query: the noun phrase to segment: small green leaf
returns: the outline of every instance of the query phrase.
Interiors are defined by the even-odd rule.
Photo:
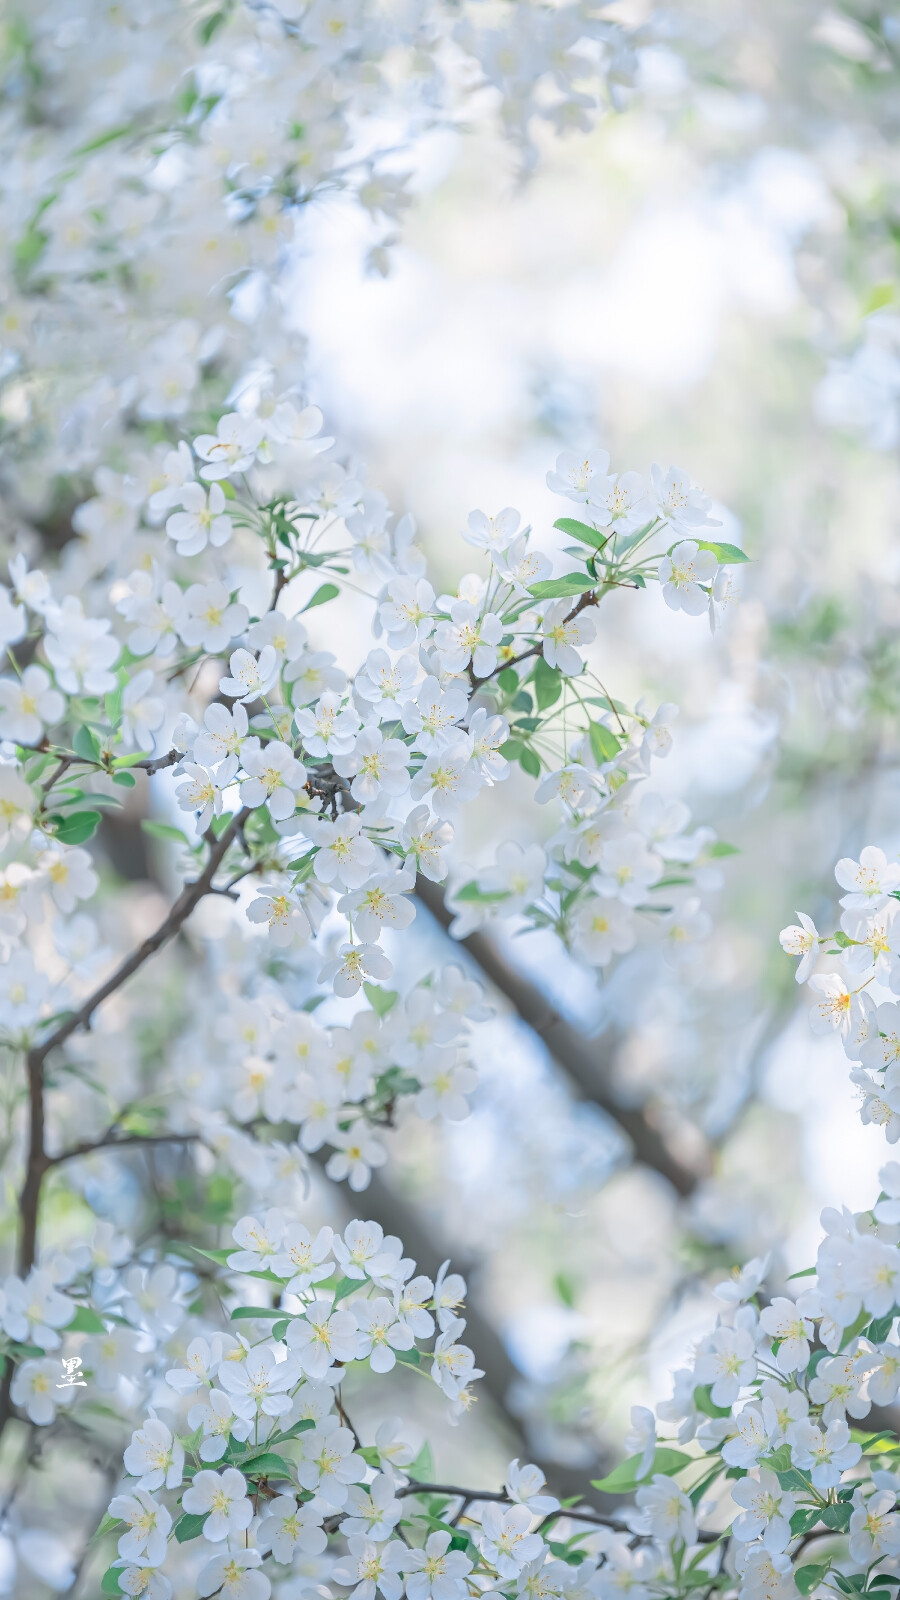
[[[348,1277],[343,1277],[338,1283],[334,1291],[333,1305],[336,1306],[344,1299],[361,1287],[361,1280]]]
[[[73,739],[73,748],[75,753],[87,761],[93,762],[98,760],[100,756],[100,744],[89,727],[82,725],[76,729]]]
[[[862,314],[866,316],[893,303],[896,295],[896,286],[890,282],[885,282],[872,286],[863,297],[861,305]]]
[[[289,1326],[289,1319],[286,1318],[281,1321],[273,1323],[271,1331],[271,1338],[277,1342],[283,1339]]]
[[[598,764],[603,764],[616,758],[621,748],[621,740],[603,724],[591,721],[589,725],[589,736],[592,753]]]
[[[435,1471],[433,1455],[429,1444],[426,1440],[419,1453],[406,1469],[407,1475],[416,1482],[434,1482]]]
[[[102,819],[100,812],[92,810],[80,810],[72,813],[64,818],[60,816],[57,820],[55,836],[60,843],[76,846],[88,841],[97,830]]]
[[[115,758],[112,763],[113,768],[117,770],[126,769],[136,765],[140,762],[148,759],[150,752],[140,750]]]
[[[896,1313],[893,1309],[890,1314],[878,1319],[874,1319],[863,1331],[865,1336],[874,1343],[882,1343],[887,1340],[891,1331]]]
[[[109,1512],[106,1512],[97,1528],[92,1536],[92,1542],[104,1536],[121,1525],[121,1519],[111,1516]]]
[[[610,1474],[599,1480],[592,1480],[592,1486],[608,1493],[627,1493],[657,1474],[674,1476],[696,1458],[683,1452],[666,1447],[661,1447],[656,1450],[651,1466],[647,1472],[638,1477],[641,1460],[641,1455],[635,1455],[622,1462]]]
[[[155,819],[143,819],[140,824],[143,831],[152,837],[167,840],[172,840],[188,846],[190,842],[181,829]]]
[[[504,668],[497,676],[497,684],[505,694],[514,695],[517,693],[519,686],[518,674],[512,668]]]
[[[194,1253],[213,1261],[220,1265],[227,1265],[228,1256],[237,1253],[239,1247],[234,1245],[229,1248],[217,1249],[204,1249],[194,1246],[188,1246]]]
[[[694,1402],[698,1409],[706,1415],[713,1418],[719,1418],[731,1415],[731,1407],[724,1407],[716,1405],[711,1398],[711,1385],[705,1385],[694,1388]]]
[[[212,13],[199,24],[197,30],[198,38],[201,44],[208,45],[217,31],[222,27],[226,20],[226,13],[223,9]],[[231,498],[235,498],[233,490]]]
[[[535,751],[523,746],[519,759],[519,764],[528,775],[534,778],[540,778],[541,764],[540,759]]]
[[[713,553],[720,564],[734,564],[748,562],[750,559],[743,550],[732,544],[712,541],[696,540],[699,548]]]
[[[573,573],[554,579],[539,581],[529,587],[529,592],[536,600],[547,600],[577,596],[594,588],[595,581],[579,574]]]
[[[564,517],[556,520],[552,526],[575,538],[599,551],[609,540],[610,534],[597,529],[576,519]]]
[[[120,1572],[125,1569],[109,1567],[103,1575],[100,1581],[101,1593],[121,1596],[124,1592],[121,1588],[119,1581]]]
[[[268,1320],[284,1318],[284,1311],[280,1308],[273,1308],[246,1306],[239,1306],[231,1311],[231,1320],[250,1320],[257,1319]]]
[[[541,655],[537,660],[531,680],[534,688],[538,709],[542,711],[546,710],[558,700],[562,692],[562,681],[560,671],[549,666]]]
[[[113,782],[121,787],[130,788],[134,788],[136,784],[136,780],[133,774],[126,771],[118,771],[113,773]]]
[[[399,997],[399,993],[365,981],[363,985],[364,992],[372,1008],[380,1018],[386,1016],[396,1004]]]
[[[724,841],[716,841],[709,848],[707,853],[710,858],[721,858],[731,856],[740,853],[739,848]]]
[[[474,880],[466,884],[460,890],[453,892],[452,899],[461,903],[490,904],[498,903],[510,898],[511,891],[506,890],[488,891],[482,891]]]
[[[794,1512],[790,1521],[790,1529],[792,1536],[801,1536],[810,1531],[819,1521],[820,1507],[812,1508],[802,1508]]]
[[[340,591],[338,586],[327,581],[317,589],[302,610],[303,612],[328,602],[339,595]]]
[[[789,1275],[788,1281],[809,1276],[815,1276],[817,1273],[817,1267],[813,1266],[795,1272]]]
[[[295,1470],[294,1466],[284,1457],[274,1452],[267,1451],[249,1460],[241,1462],[241,1471],[246,1475],[251,1475],[255,1477],[270,1476],[292,1478]]]
[[[820,1583],[828,1570],[828,1565],[815,1565],[809,1564],[794,1571],[794,1581],[800,1593],[805,1596],[810,1594]]]
[[[176,1523],[173,1530],[177,1541],[183,1543],[195,1539],[201,1535],[207,1514],[193,1514],[183,1513]]]
[[[820,1514],[824,1525],[836,1531],[846,1531],[849,1527],[853,1506],[848,1502],[823,1507]]]
[[[415,1366],[420,1366],[421,1362],[420,1353],[416,1347],[409,1350],[399,1350],[395,1352],[397,1361],[399,1363]]]
[[[314,1428],[316,1423],[310,1418],[304,1418],[285,1430],[272,1437],[268,1443],[273,1444],[280,1444]]]
[[[73,1319],[65,1327],[65,1332],[106,1333],[106,1324],[96,1312],[87,1306],[78,1306]]]

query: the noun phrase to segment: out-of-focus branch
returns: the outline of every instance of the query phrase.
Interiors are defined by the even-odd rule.
[[[510,1449],[541,1468],[554,1490],[563,1497],[581,1495],[590,1477],[608,1469],[608,1463],[599,1458],[587,1468],[575,1469],[535,1454],[528,1443],[521,1422],[511,1411],[509,1403],[510,1392],[524,1377],[512,1360],[501,1337],[490,1320],[479,1307],[470,1285],[466,1308],[466,1341],[474,1351],[477,1365],[484,1371],[483,1387],[508,1437]],[[359,1214],[379,1223],[385,1232],[400,1237],[407,1252],[415,1258],[419,1269],[434,1278],[440,1265],[450,1251],[433,1238],[416,1208],[390,1188],[378,1172],[373,1172],[369,1186],[359,1200]],[[469,1279],[474,1265],[454,1254],[453,1265]],[[323,1169],[327,1159],[323,1151],[312,1157]]]
[[[709,1164],[705,1158],[696,1168],[687,1165],[673,1153],[643,1108],[622,1105],[613,1095],[609,1083],[609,1058],[602,1042],[586,1038],[558,1013],[540,989],[510,965],[487,935],[476,931],[459,940],[489,982],[507,999],[521,1019],[541,1038],[554,1060],[585,1099],[597,1105],[617,1124],[631,1144],[636,1161],[662,1175],[682,1198],[688,1198],[707,1174]],[[439,886],[419,876],[416,895],[443,929],[448,930],[453,919]]]

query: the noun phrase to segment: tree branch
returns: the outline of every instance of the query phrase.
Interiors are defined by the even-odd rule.
[[[543,1040],[553,1059],[586,1099],[600,1107],[626,1134],[638,1162],[662,1175],[683,1199],[690,1196],[706,1173],[706,1163],[694,1170],[674,1155],[643,1109],[621,1105],[613,1096],[608,1085],[609,1060],[603,1060],[601,1046],[581,1034],[559,1014],[538,988],[508,964],[485,933],[475,932],[457,941],[466,949],[491,984],[508,1000],[522,1020]],[[420,875],[415,893],[442,928],[448,930],[453,919],[439,887]]]
[[[111,1128],[103,1137],[94,1141],[85,1141],[62,1151],[55,1155],[45,1157],[45,1171],[71,1160],[102,1150],[116,1150],[127,1147],[156,1146],[167,1144],[185,1144],[201,1141],[202,1135],[196,1132],[177,1133],[173,1132],[156,1135],[126,1134],[116,1136]]]
[[[25,1177],[19,1201],[20,1227],[18,1270],[23,1277],[34,1264],[41,1185],[49,1163],[45,1146],[44,1064],[49,1054],[76,1032],[89,1026],[94,1012],[178,932],[200,900],[210,891],[213,877],[249,812],[245,807],[234,816],[218,839],[208,832],[209,855],[206,867],[197,879],[185,885],[164,920],[79,1007],[66,1018],[41,1042],[32,1046],[26,1054],[26,1071],[29,1105],[29,1136]]]

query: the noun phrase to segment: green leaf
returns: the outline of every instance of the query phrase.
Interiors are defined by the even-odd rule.
[[[100,1333],[106,1333],[106,1324],[96,1312],[87,1306],[78,1306],[73,1318],[65,1327],[64,1331],[69,1332]]]
[[[289,1319],[286,1318],[281,1321],[274,1323],[271,1330],[271,1338],[277,1342],[283,1339],[287,1331],[289,1324]]]
[[[713,1418],[719,1418],[731,1415],[731,1407],[724,1407],[716,1405],[711,1398],[711,1391],[712,1385],[702,1385],[694,1388],[694,1401],[698,1409],[706,1415]]]
[[[281,1455],[271,1451],[267,1451],[249,1460],[241,1462],[241,1471],[246,1475],[253,1475],[254,1477],[269,1476],[292,1478],[295,1471],[294,1465]]]
[[[739,848],[724,841],[716,841],[709,848],[707,853],[710,858],[720,858],[734,855],[740,853]]]
[[[533,685],[538,709],[542,711],[546,710],[558,700],[562,692],[562,679],[559,670],[548,665],[541,655],[536,662],[531,681]]]
[[[327,581],[319,587],[305,606],[300,609],[304,612],[328,602],[339,595],[340,591],[338,586]]]
[[[282,1308],[273,1308],[246,1306],[239,1306],[231,1311],[231,1320],[247,1320],[260,1319],[264,1320],[283,1319],[285,1314]]]
[[[810,1508],[805,1508],[795,1511],[790,1521],[790,1529],[792,1536],[800,1536],[810,1531],[819,1521],[820,1507]]]
[[[575,538],[599,551],[608,542],[610,535],[576,519],[565,517],[556,520],[552,526]]]
[[[863,1310],[859,1314],[851,1326],[844,1330],[839,1347],[841,1351],[846,1348],[854,1338],[863,1332],[870,1319],[870,1313]]]
[[[452,899],[461,903],[492,904],[501,902],[509,898],[511,891],[506,890],[488,891],[482,891],[474,880],[466,884],[460,890],[453,892]]]
[[[280,1444],[314,1428],[316,1424],[312,1418],[306,1418],[299,1421],[287,1429],[273,1436],[270,1440],[269,1444]]]
[[[192,1252],[211,1260],[220,1265],[227,1265],[227,1260],[230,1255],[237,1253],[239,1248],[236,1244],[228,1248],[204,1249],[194,1246],[188,1247]]]
[[[174,1526],[174,1534],[177,1541],[183,1543],[195,1539],[201,1535],[207,1514],[193,1514],[183,1513]]]
[[[153,819],[142,819],[140,826],[143,831],[152,837],[167,840],[172,840],[187,845],[191,844],[182,830],[169,824]]]
[[[397,1362],[414,1366],[420,1366],[421,1362],[420,1353],[417,1348],[403,1351],[395,1351]]]
[[[563,1272],[557,1272],[554,1277],[553,1284],[557,1294],[562,1303],[570,1309],[574,1309],[576,1298],[575,1286],[570,1277]]]
[[[793,1491],[809,1492],[810,1488],[809,1480],[796,1467],[783,1471],[776,1471],[781,1488]]]
[[[199,24],[197,30],[197,35],[201,44],[205,45],[209,44],[215,34],[225,23],[227,13],[223,10],[219,10],[212,13]]]
[[[340,1302],[362,1286],[361,1280],[348,1277],[343,1277],[338,1283],[334,1291],[333,1306],[337,1306]]]
[[[800,1593],[805,1596],[810,1594],[819,1584],[828,1570],[828,1565],[817,1565],[809,1564],[794,1571],[794,1581]]]
[[[399,998],[399,993],[369,982],[364,982],[363,987],[365,995],[373,1009],[380,1018],[386,1016],[393,1008]]]
[[[750,559],[743,550],[733,544],[710,541],[697,540],[698,548],[710,551],[715,555],[720,564],[734,564],[748,562]]]
[[[535,751],[523,746],[519,759],[519,764],[526,773],[534,778],[540,778],[541,764],[540,759]]]
[[[100,744],[89,727],[82,725],[76,729],[73,739],[73,748],[76,754],[88,761],[93,762],[98,760],[100,756]]]
[[[136,780],[133,774],[125,771],[118,771],[113,773],[113,782],[119,786],[127,788],[134,788],[136,784]]]
[[[555,579],[539,581],[529,587],[529,592],[536,600],[547,600],[577,596],[594,588],[596,581],[576,573],[570,573]]]
[[[61,843],[71,845],[79,845],[90,839],[96,831],[102,819],[100,812],[92,810],[75,811],[65,818],[59,816],[54,836]]]
[[[873,286],[864,294],[861,304],[862,315],[866,316],[893,303],[895,298],[896,288],[892,282],[884,282]]]
[[[103,1594],[121,1595],[125,1592],[121,1588],[119,1581],[120,1573],[125,1569],[109,1567],[100,1580],[100,1589]]]
[[[788,1281],[809,1276],[815,1276],[817,1273],[817,1267],[814,1266],[802,1269],[789,1275]]]
[[[651,1467],[642,1476],[638,1476],[641,1460],[641,1455],[635,1455],[620,1463],[610,1474],[599,1480],[592,1480],[592,1486],[608,1493],[627,1493],[657,1474],[674,1476],[696,1458],[683,1452],[666,1447],[661,1447],[656,1450]]]
[[[121,1520],[110,1515],[107,1511],[91,1538],[91,1542],[103,1537],[117,1527],[121,1526]]]
[[[117,770],[126,769],[137,764],[150,756],[151,752],[141,750],[120,756],[114,759],[112,763],[113,768]]]
[[[430,1445],[426,1440],[418,1454],[405,1470],[410,1478],[417,1482],[433,1482],[435,1473],[434,1461]]]
[[[517,693],[519,686],[518,674],[512,668],[505,668],[498,674],[496,679],[498,686],[505,694],[514,695]]]
[[[887,1340],[892,1328],[896,1311],[892,1310],[890,1314],[878,1319],[874,1319],[864,1330],[864,1336],[876,1343],[882,1343]]]
[[[621,742],[619,738],[601,723],[591,721],[589,725],[589,734],[591,749],[595,760],[600,764],[614,760],[621,748]]]
[[[853,1506],[848,1502],[825,1506],[821,1511],[821,1521],[828,1527],[836,1531],[846,1531],[849,1527]]]

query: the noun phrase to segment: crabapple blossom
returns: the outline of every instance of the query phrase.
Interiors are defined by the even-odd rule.
[[[665,602],[673,610],[683,610],[691,615],[700,615],[706,611],[708,604],[708,591],[703,586],[711,583],[715,576],[717,567],[716,556],[710,551],[701,549],[696,540],[688,539],[675,544],[671,553],[660,561],[657,574]]]

